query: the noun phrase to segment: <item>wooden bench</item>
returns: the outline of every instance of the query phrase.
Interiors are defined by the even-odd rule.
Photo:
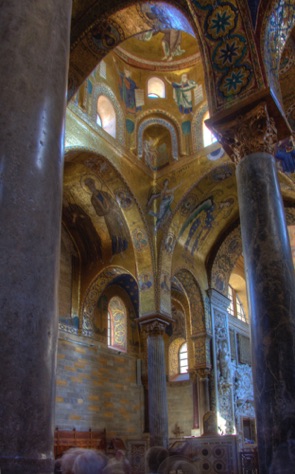
[[[75,447],[86,448],[91,449],[97,449],[106,452],[106,430],[92,430],[91,428],[87,431],[79,431],[74,428],[73,430],[60,430],[57,426],[55,430],[54,443],[54,452],[55,458],[61,457],[63,453],[70,448]]]

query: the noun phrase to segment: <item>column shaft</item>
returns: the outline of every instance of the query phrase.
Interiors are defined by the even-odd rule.
[[[199,401],[200,425],[200,429],[202,435],[204,431],[203,422],[203,418],[206,413],[210,410],[209,389],[209,383],[208,376],[204,376],[206,377],[199,377],[198,384],[199,382]]]
[[[159,445],[158,446],[168,447],[168,412],[167,408],[165,356],[163,336],[160,334],[150,334],[148,337],[148,375],[149,397],[149,418],[150,440],[151,446]]]
[[[244,157],[237,167],[237,179],[243,247],[251,321],[253,376],[257,423],[260,474],[294,471],[294,462],[285,454],[291,451],[287,448],[295,443],[295,291],[294,272],[283,206],[274,159],[269,153],[254,153]],[[275,467],[282,459],[284,470]]]
[[[0,98],[1,107],[0,122],[0,356],[0,377],[2,389],[0,393],[0,466],[2,474],[27,474],[52,472],[53,452],[55,373],[57,337],[57,311],[56,304],[59,260],[63,154],[63,130],[69,50],[69,37],[71,10],[71,0],[12,0],[1,3],[0,25],[1,35],[0,49],[1,53]]]

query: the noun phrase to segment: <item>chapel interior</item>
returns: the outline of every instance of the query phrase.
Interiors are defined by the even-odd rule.
[[[81,439],[97,434],[108,457],[118,448],[125,449],[133,474],[145,474],[145,453],[150,446],[159,445],[171,448],[171,453],[188,457],[201,473],[294,473],[295,421],[295,282],[294,278],[295,246],[295,4],[286,0],[185,0],[143,2],[78,0],[59,2],[24,2],[21,7],[16,0],[1,6],[2,70],[0,96],[4,105],[1,116],[0,193],[1,204],[0,261],[1,324],[0,469],[2,474],[52,473],[54,458]]]

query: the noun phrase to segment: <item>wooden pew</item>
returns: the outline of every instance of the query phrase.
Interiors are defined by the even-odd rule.
[[[57,426],[55,430],[54,443],[54,452],[55,458],[61,457],[63,453],[70,448],[74,447],[78,447],[92,449],[97,449],[106,452],[106,429],[100,430],[92,430],[91,428],[87,431],[79,431],[74,428],[71,430],[60,430]]]

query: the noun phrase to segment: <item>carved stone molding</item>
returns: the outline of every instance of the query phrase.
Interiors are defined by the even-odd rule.
[[[274,147],[277,142],[277,130],[275,124],[275,120],[269,116],[266,103],[260,103],[246,114],[238,116],[234,122],[221,134],[219,132],[219,140],[224,147],[231,150],[231,159],[237,164],[246,156],[253,153],[264,152],[271,154],[274,152]]]

